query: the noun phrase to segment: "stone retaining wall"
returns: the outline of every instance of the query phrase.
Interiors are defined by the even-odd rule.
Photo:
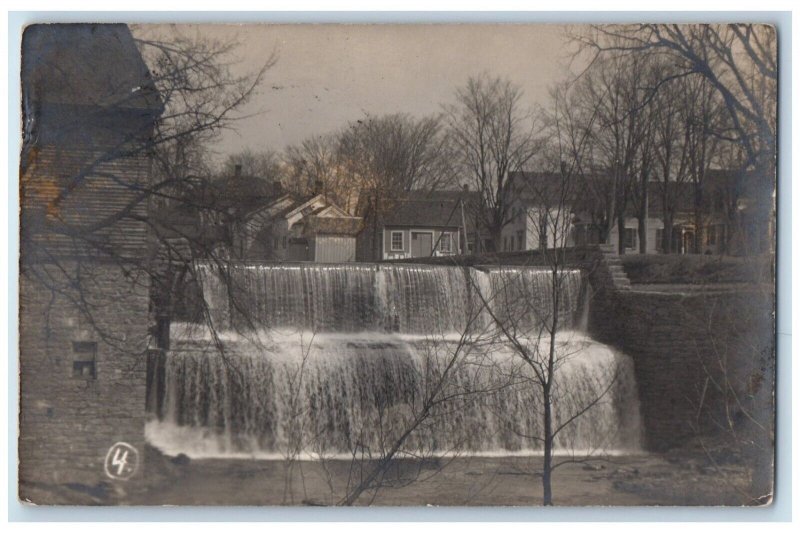
[[[590,331],[595,338],[616,347],[633,358],[645,427],[646,445],[649,450],[662,450],[681,445],[690,437],[700,435],[707,436],[738,430],[750,417],[770,425],[773,408],[774,340],[773,297],[770,290],[757,287],[734,291],[694,290],[690,292],[662,292],[638,290],[606,292],[603,296],[606,300],[601,313],[597,308],[590,316]]]

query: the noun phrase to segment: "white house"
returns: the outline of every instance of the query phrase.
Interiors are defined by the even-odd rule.
[[[324,195],[319,194],[303,200],[299,201],[288,195],[282,196],[264,208],[252,214],[247,224],[249,231],[244,232],[245,244],[248,259],[279,261],[308,261],[329,263],[350,262],[355,261],[356,249],[356,237],[362,226],[363,218],[352,216],[326,199]]]
[[[551,173],[513,173],[510,178],[512,182],[510,191],[507,221],[502,230],[501,235],[500,251],[520,251],[575,246],[572,206],[565,202],[559,202],[559,176]]]

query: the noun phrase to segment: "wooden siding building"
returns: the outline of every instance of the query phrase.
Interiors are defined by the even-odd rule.
[[[474,207],[478,195],[465,190],[459,191],[409,191],[403,198],[383,201],[376,207],[373,202],[362,202],[362,209],[365,213],[364,230],[358,235],[358,261],[400,260],[412,258],[454,256],[472,252],[476,236],[474,217]]]

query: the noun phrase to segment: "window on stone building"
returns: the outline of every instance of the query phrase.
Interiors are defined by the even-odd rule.
[[[663,251],[663,245],[662,247],[663,241],[663,230],[661,229],[656,229],[655,232],[655,247],[656,251]]]
[[[73,344],[73,358],[72,375],[77,378],[96,379],[96,362],[97,342],[76,341],[71,344]]]
[[[517,231],[517,249],[520,250],[524,250],[524,233],[522,230],[518,230],[520,231]]]

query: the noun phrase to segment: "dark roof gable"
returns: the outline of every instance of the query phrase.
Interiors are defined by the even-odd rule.
[[[479,200],[479,195],[473,192],[465,191],[410,191],[404,198],[391,201],[383,220],[384,225],[389,226],[455,227],[461,226],[462,220],[460,209],[460,202],[464,200],[465,210],[470,211],[473,204]]]

